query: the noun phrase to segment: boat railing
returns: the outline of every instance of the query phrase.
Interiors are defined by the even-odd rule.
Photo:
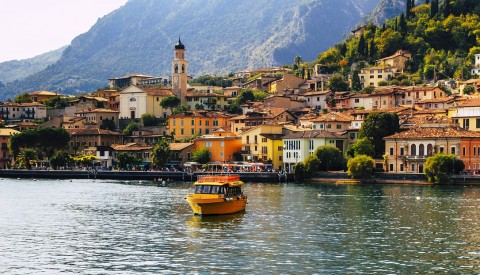
[[[240,180],[240,176],[238,175],[198,175],[197,181],[200,182],[227,182],[238,181]]]

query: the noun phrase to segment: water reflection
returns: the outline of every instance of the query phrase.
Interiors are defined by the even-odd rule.
[[[0,273],[91,273],[95,274],[124,273],[315,273],[325,274],[366,273],[478,273],[480,269],[480,207],[480,187],[378,185],[352,185],[338,186],[326,184],[246,184],[245,191],[249,198],[246,212],[232,215],[208,216],[194,216],[184,198],[191,190],[191,183],[169,183],[164,186],[143,182],[89,181],[13,181],[3,180],[0,184]]]

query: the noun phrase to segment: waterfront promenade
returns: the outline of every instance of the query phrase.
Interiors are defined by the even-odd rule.
[[[0,170],[0,177],[5,178],[29,178],[38,179],[42,178],[55,179],[99,179],[130,180],[162,180],[185,181],[195,181],[198,175],[213,174],[221,174],[221,172],[196,172],[190,173],[179,171],[118,171],[88,170],[84,171],[72,170],[33,170],[9,169],[7,170]],[[293,174],[283,174],[275,172],[235,172],[234,174],[240,175],[241,180],[248,182],[279,182],[294,181]]]

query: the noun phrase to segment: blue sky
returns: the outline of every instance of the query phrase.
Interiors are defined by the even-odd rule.
[[[76,36],[89,30],[95,23],[100,18],[125,4],[128,0],[0,0],[0,35],[1,39],[0,48],[0,62],[9,60],[29,58],[61,47],[69,44]]]

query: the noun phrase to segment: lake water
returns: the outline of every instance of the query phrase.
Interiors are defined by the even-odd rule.
[[[480,188],[459,186],[362,185],[294,184],[246,184],[245,191],[250,198],[246,213],[226,216],[204,217],[193,216],[184,196],[191,191],[191,183],[168,183],[164,186],[156,186],[151,182],[126,181],[56,180],[29,180],[1,179],[0,184],[0,274],[80,274],[236,273],[259,274],[297,273],[346,274],[476,273],[480,273]]]

